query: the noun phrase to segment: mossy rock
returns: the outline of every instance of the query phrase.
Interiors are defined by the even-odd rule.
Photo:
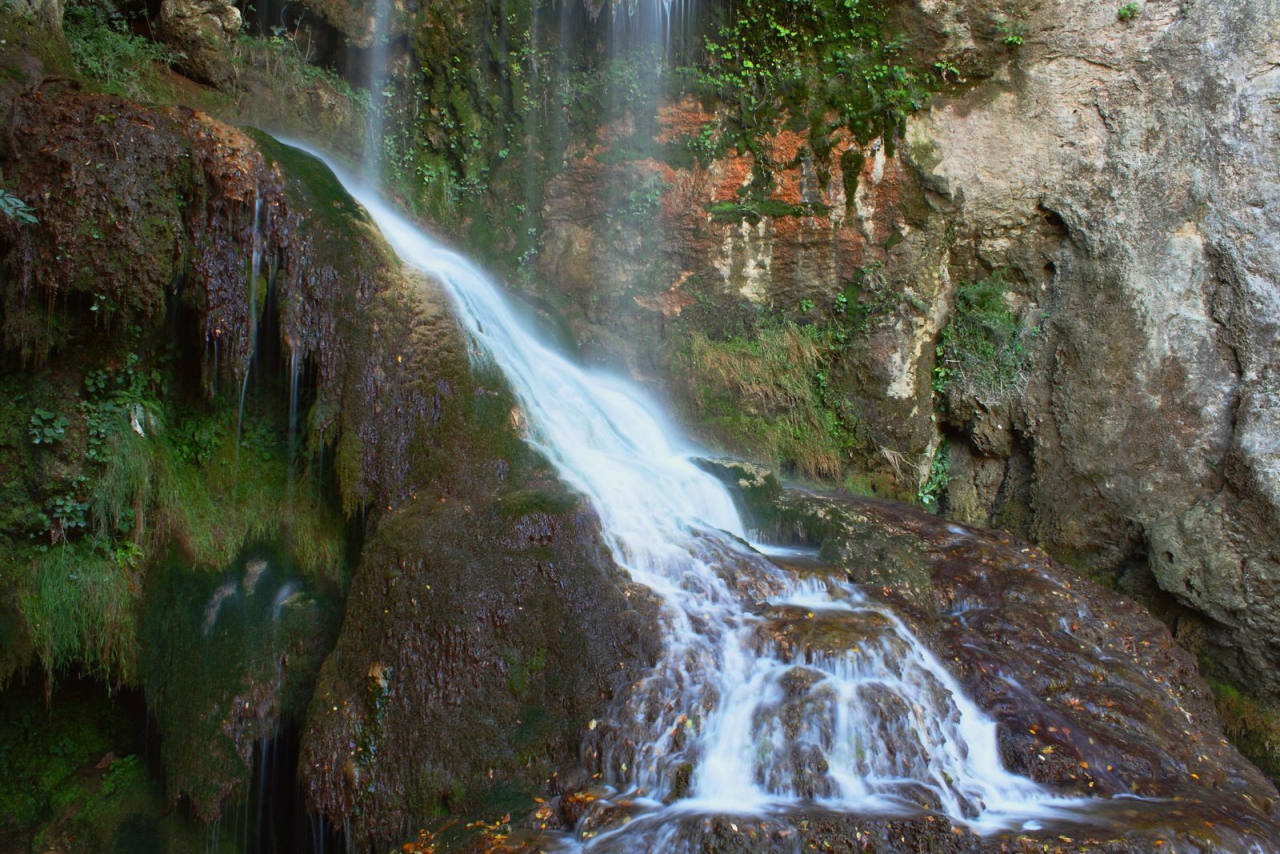
[[[1213,692],[1216,707],[1222,718],[1225,731],[1235,746],[1274,782],[1280,785],[1280,704],[1259,698],[1221,680],[1210,679],[1209,684]]]
[[[222,572],[208,573],[174,558],[149,572],[142,628],[141,676],[149,704],[163,734],[160,749],[170,799],[188,797],[202,820],[216,820],[228,796],[249,791],[256,743],[273,737],[285,723],[301,724],[321,664],[336,638],[340,612],[337,589],[308,582],[282,551],[261,545],[248,550]]]
[[[932,608],[931,561],[917,534],[882,514],[866,512],[870,500],[783,486],[774,473],[763,467],[726,459],[703,459],[698,464],[728,485],[749,524],[768,542],[818,547],[820,559],[845,573],[849,580],[874,589],[883,588],[919,608]]]
[[[547,780],[585,778],[577,751],[588,720],[601,715],[609,697],[652,660],[655,616],[629,597],[603,543],[595,515],[574,501],[567,507],[563,487],[544,486],[559,494],[538,510],[529,505],[529,479],[519,463],[498,466],[475,447],[463,445],[447,475],[383,518],[365,546],[338,648],[326,664],[309,715],[302,764],[312,800],[333,817],[351,817],[349,844],[376,849],[396,842],[401,829],[447,810],[484,811],[484,793],[497,782],[529,795],[544,793]]]
[[[728,458],[700,458],[695,461],[698,466],[714,476],[729,487],[740,512],[751,527],[761,530],[771,529],[776,525],[777,511],[776,505],[785,490],[774,472],[766,467]]]

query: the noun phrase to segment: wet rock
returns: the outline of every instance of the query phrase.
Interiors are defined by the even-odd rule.
[[[245,270],[256,239],[266,247],[279,248],[285,219],[279,174],[266,165],[251,138],[196,111],[174,108],[152,109],[115,97],[40,90],[17,95],[11,107],[17,123],[12,141],[19,158],[5,173],[11,190],[30,202],[39,226],[27,228],[7,217],[0,218],[0,232],[10,273],[3,290],[5,344],[39,363],[52,348],[91,338],[112,321],[151,327],[164,321],[166,304],[184,278],[193,286],[185,296],[200,309],[201,334],[221,353],[222,368],[242,377],[250,355],[250,305]]]
[[[1057,788],[1085,796],[1138,796],[1186,803],[1184,817],[1203,815],[1249,837],[1274,840],[1280,832],[1280,799],[1271,783],[1226,741],[1212,697],[1191,656],[1176,644],[1166,628],[1137,604],[1084,579],[1037,548],[1008,535],[969,528],[897,503],[799,492],[777,499],[781,518],[797,504],[822,509],[779,531],[820,546],[825,557],[827,536],[846,537],[845,526],[863,527],[862,541],[912,542],[916,571],[928,574],[928,596],[921,596],[910,577],[883,577],[866,591],[873,597],[903,604],[914,628],[979,704],[999,721],[1003,760],[1010,769]],[[794,638],[807,638],[816,630],[808,626]],[[818,634],[824,645],[839,635]]]
[[[704,460],[701,465],[731,487],[751,526],[767,541],[788,545],[819,546],[821,560],[846,572],[847,579],[872,589],[890,589],[895,597],[917,607],[927,607],[933,595],[931,576],[926,552],[914,531],[882,519],[874,523],[859,503],[842,496],[795,488],[784,489],[771,471],[755,465],[722,460]]]
[[[227,88],[235,81],[235,71],[230,54],[232,42],[239,33],[242,22],[239,7],[226,0],[163,0],[160,6],[160,33],[163,41],[179,53],[177,64],[189,77],[218,88]]]
[[[261,745],[276,737],[284,726],[301,724],[318,671],[337,634],[339,609],[333,593],[302,582],[279,552],[258,548],[243,556],[219,575],[198,571],[175,560],[148,573],[142,629],[146,638],[139,664],[149,706],[163,735],[160,746],[168,795],[173,801],[186,796],[202,820],[217,820],[228,797],[247,793]]]
[[[646,658],[652,616],[633,610],[611,569],[593,517],[581,510],[547,517],[556,535],[547,543],[504,549],[499,541],[510,522],[492,502],[439,507],[427,503],[404,508],[385,520],[365,550],[361,572],[348,603],[348,618],[337,651],[326,666],[310,716],[302,767],[315,803],[336,817],[352,817],[353,842],[385,846],[406,822],[419,821],[441,807],[473,806],[489,787],[514,784],[527,792],[544,791],[552,777],[572,778],[578,763],[579,742],[588,722]],[[369,660],[376,662],[381,678],[368,679]]]

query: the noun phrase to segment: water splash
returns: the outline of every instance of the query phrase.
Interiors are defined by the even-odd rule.
[[[433,241],[371,191],[335,167],[339,179],[371,215],[405,263],[439,279],[452,294],[479,361],[492,361],[505,373],[527,418],[529,439],[594,506],[615,561],[663,601],[664,650],[652,673],[621,698],[598,735],[606,780],[614,787],[674,812],[770,814],[815,803],[841,810],[881,813],[925,807],[982,832],[1050,815],[1068,802],[1000,766],[995,723],[965,697],[955,680],[894,613],[869,602],[850,584],[801,582],[744,542],[745,528],[724,485],[693,464],[689,449],[656,406],[629,382],[585,370],[543,344],[516,319],[496,283],[470,261]],[[854,641],[817,655],[793,640],[796,632],[820,623]]]

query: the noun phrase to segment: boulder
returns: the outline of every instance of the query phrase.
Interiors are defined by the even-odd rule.
[[[178,52],[177,64],[187,76],[217,88],[227,89],[235,82],[235,72],[230,55],[232,42],[239,32],[242,24],[242,18],[238,7],[227,0],[164,0],[160,7],[160,33],[164,42]]]

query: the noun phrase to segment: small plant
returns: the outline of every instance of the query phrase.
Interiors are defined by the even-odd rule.
[[[145,97],[159,82],[156,65],[171,63],[175,58],[174,52],[165,46],[132,32],[127,20],[109,3],[83,0],[68,6],[64,20],[64,29],[76,69],[82,74],[96,80],[110,93],[133,98]]]
[[[1118,19],[1123,22],[1130,22],[1138,17],[1140,8],[1137,2],[1128,2],[1120,7],[1117,12]]]
[[[50,515],[53,521],[53,527],[51,532],[55,539],[64,538],[69,531],[86,529],[88,521],[90,506],[88,502],[79,499],[78,492],[87,480],[82,476],[77,478],[73,491],[53,498],[50,503]]]
[[[1024,44],[1025,36],[1025,28],[1020,24],[1012,24],[1007,21],[1002,19],[996,23],[996,31],[1001,34],[1003,43],[1007,46],[1012,47],[1019,47]]]
[[[48,410],[42,409],[36,409],[30,417],[30,434],[34,445],[50,445],[62,441],[69,422],[65,416],[60,416]]]
[[[180,421],[176,427],[169,432],[169,439],[175,456],[182,462],[199,466],[206,466],[212,459],[222,436],[222,426],[214,419],[193,415]]]
[[[950,452],[949,443],[944,439],[940,444],[932,459],[927,477],[918,489],[917,498],[924,507],[932,512],[939,512],[941,499],[946,491],[950,474]]]
[[[951,82],[960,83],[965,82],[957,67],[952,63],[948,61],[939,61],[934,63],[934,68],[938,73],[943,83],[947,82],[950,75]]]
[[[32,209],[23,199],[0,188],[0,213],[20,223],[35,225],[39,222]]]

